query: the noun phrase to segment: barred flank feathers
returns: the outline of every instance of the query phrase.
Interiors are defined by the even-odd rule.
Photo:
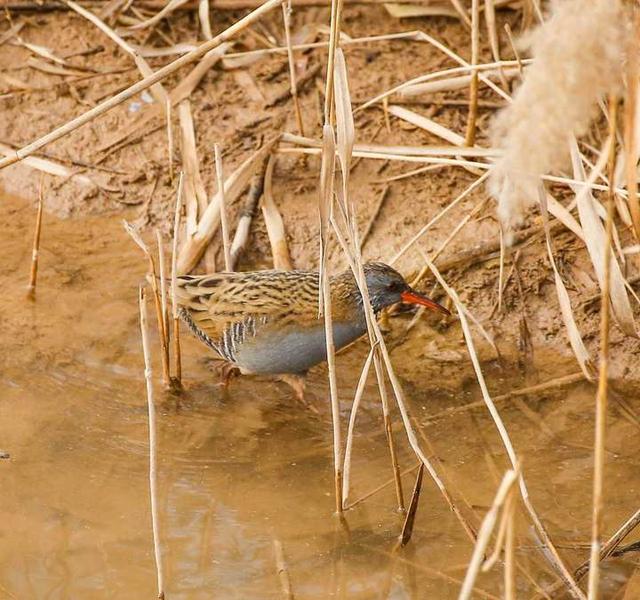
[[[579,136],[585,132],[597,108],[598,100],[621,84],[623,53],[627,33],[620,0],[564,0],[554,3],[553,16],[525,40],[532,51],[535,63],[527,70],[523,83],[516,93],[513,102],[499,114],[492,126],[493,146],[502,148],[503,154],[494,167],[489,182],[489,191],[498,202],[498,215],[508,230],[521,223],[526,209],[537,201],[536,187],[539,176],[564,165],[568,157],[568,141],[571,134]]]

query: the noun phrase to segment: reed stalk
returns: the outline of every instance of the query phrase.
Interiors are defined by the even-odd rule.
[[[166,118],[167,140],[168,163],[169,175],[171,183],[173,184],[174,178],[174,168],[173,164],[174,150],[174,142],[172,120],[172,113],[173,109],[171,99],[169,99],[166,104]]]
[[[156,415],[153,390],[151,354],[148,336],[148,323],[146,303],[144,288],[139,287],[139,296],[140,326],[145,366],[144,374],[146,386],[148,413],[149,439],[149,485],[154,554],[157,578],[158,600],[164,600],[164,578],[162,562],[162,553],[159,529],[159,518],[157,498],[157,455],[156,426]]]
[[[215,166],[218,195],[220,204],[220,218],[222,234],[225,267],[225,271],[229,272],[233,270],[230,248],[228,218],[225,200],[224,187],[224,178],[220,146],[216,143],[214,146]]]
[[[160,232],[157,228],[155,232],[158,251],[159,274],[160,284],[160,293],[162,313],[162,330],[165,341],[165,345],[169,350],[170,336],[168,322],[167,299],[164,246]]]
[[[351,460],[354,433],[357,414],[364,391],[368,375],[369,374],[375,348],[371,348],[360,375],[351,409],[346,439],[343,472],[343,483],[342,498],[343,506],[346,506],[349,498],[350,486]]]
[[[298,94],[296,72],[291,41],[290,24],[290,20],[292,9],[291,0],[282,3],[283,20],[285,33],[285,39],[286,43],[289,68],[290,84],[291,95],[293,102],[297,126],[298,131],[300,135],[304,136],[304,127]]]
[[[478,101],[478,70],[472,72],[469,90],[469,112],[465,140],[466,146],[472,146],[475,144]],[[471,65],[474,66],[478,64],[479,44],[479,0],[472,0],[471,7],[471,55]]]
[[[484,553],[489,543],[492,532],[495,526],[498,514],[504,505],[511,489],[516,483],[518,479],[518,473],[514,470],[509,470],[505,474],[497,491],[494,500],[490,509],[483,520],[465,578],[457,600],[469,600],[472,596],[474,585],[482,564]]]
[[[163,377],[163,383],[168,390],[171,386],[169,364],[169,350],[165,340],[167,339],[164,329],[164,320],[162,316],[162,303],[158,286],[158,275],[155,262],[152,254],[136,229],[124,219],[123,224],[126,232],[130,235],[133,240],[141,249],[147,257],[149,269],[149,279],[153,294],[159,335],[161,347],[161,353]]]
[[[173,381],[175,386],[181,388],[182,369],[180,341],[179,328],[180,330],[179,308],[177,297],[177,266],[180,219],[182,200],[183,178],[183,173],[180,172],[176,197],[176,201],[174,217],[172,247],[171,264],[171,292],[173,331],[172,339],[173,343],[174,367],[174,374]]]
[[[588,600],[595,600],[599,599],[600,562],[602,514],[603,508],[606,419],[607,414],[610,324],[610,281],[611,277],[612,245],[614,194],[611,186],[608,194],[604,256],[604,275],[601,287],[600,350],[598,385],[596,400],[596,418],[595,429],[592,522],[590,563],[588,585]],[[615,159],[615,139],[617,119],[617,97],[611,96],[609,100],[609,135],[612,142],[609,147],[608,164],[608,175],[610,183],[614,181]]]
[[[38,204],[32,249],[32,256],[30,270],[29,282],[27,288],[27,298],[30,300],[35,300],[39,255],[44,199],[44,174],[40,178],[38,193]]]

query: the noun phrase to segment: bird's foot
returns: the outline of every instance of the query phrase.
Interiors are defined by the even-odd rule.
[[[305,394],[306,380],[304,376],[287,374],[279,375],[279,379],[291,387],[293,390],[297,400],[303,404],[308,409],[317,414],[320,412],[313,406],[306,401]]]

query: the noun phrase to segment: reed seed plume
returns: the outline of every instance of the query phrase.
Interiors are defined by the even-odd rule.
[[[597,0],[587,3],[576,0],[566,0],[554,3],[551,18],[523,41],[530,47],[535,62],[526,72],[523,83],[514,96],[514,101],[498,115],[492,126],[493,145],[502,148],[503,153],[493,169],[489,184],[490,192],[498,202],[498,216],[509,230],[522,222],[526,209],[537,201],[536,187],[538,178],[562,166],[568,157],[568,140],[571,134],[580,135],[584,133],[597,109],[598,101],[608,92],[617,88],[621,82],[624,42],[627,33],[621,3],[617,0]]]

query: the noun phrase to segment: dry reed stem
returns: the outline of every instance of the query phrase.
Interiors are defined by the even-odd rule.
[[[158,251],[159,274],[160,282],[160,292],[162,312],[162,330],[165,340],[165,345],[168,352],[170,340],[170,335],[168,323],[167,298],[165,267],[165,263],[164,246],[160,232],[157,228],[155,232]]]
[[[182,202],[183,174],[181,170],[179,177],[174,217],[172,246],[171,265],[171,290],[173,333],[174,375],[173,380],[177,387],[181,386],[182,371],[179,329],[179,305],[177,299],[177,269],[178,247],[180,218]]]
[[[274,539],[273,541],[277,572],[281,587],[283,597],[287,600],[292,600],[294,599],[289,572],[285,559],[282,544],[278,539]]]
[[[521,76],[522,76],[524,72],[523,67],[523,63],[520,56],[519,52],[513,38],[512,31],[509,23],[505,23],[504,28],[508,38],[511,47],[518,65],[518,69]]]
[[[517,565],[515,558],[515,544],[516,540],[515,531],[516,524],[515,520],[516,506],[516,491],[513,487],[507,499],[505,510],[508,520],[504,551],[504,588],[505,600],[516,600],[516,591],[515,568]]]
[[[430,268],[436,278],[453,301],[456,306],[465,339],[474,370],[486,405],[497,429],[513,469],[517,471],[519,462],[509,435],[500,415],[497,410],[486,385],[466,316],[466,311],[455,291],[449,287],[433,264],[425,258]],[[528,489],[521,472],[518,476],[520,491],[523,501],[537,531],[548,551],[545,555],[558,574],[563,580],[572,596],[581,600],[585,600],[585,596],[578,586],[560,557],[535,509],[530,501]]]
[[[503,292],[504,278],[505,256],[505,248],[503,228],[501,224],[499,224],[500,256],[499,268],[498,287],[498,305],[497,309],[500,313],[502,309]]]
[[[235,268],[248,243],[251,225],[264,189],[264,180],[268,155],[264,155],[259,168],[253,176],[251,182],[245,201],[239,213],[239,218],[234,238],[231,244],[230,253],[230,268],[232,272]],[[220,189],[224,193],[224,186]]]
[[[46,173],[67,179],[71,179],[85,187],[92,187],[98,184],[90,178],[80,173],[77,174],[67,167],[57,162],[44,158],[31,156],[25,159],[24,164],[29,167],[37,170],[42,173]],[[0,153],[6,157],[11,156],[15,151],[12,147],[0,143]]]
[[[57,140],[146,89],[170,75],[185,65],[191,63],[258,20],[272,9],[280,4],[284,0],[267,0],[257,8],[236,22],[209,41],[202,43],[198,48],[179,58],[119,93],[43,136],[17,150],[10,156],[0,160],[0,169],[4,168],[19,161],[32,154],[41,148]]]
[[[604,274],[601,289],[600,355],[596,410],[594,453],[593,498],[590,565],[588,585],[588,600],[596,600],[599,596],[599,567],[600,559],[602,514],[603,508],[606,421],[608,392],[609,345],[610,323],[610,280],[612,253],[611,243],[612,237],[614,200],[612,190],[608,195],[604,257]],[[609,136],[611,140],[608,158],[608,180],[613,181],[615,165],[615,139],[617,119],[617,97],[611,96],[609,100]]]
[[[122,221],[126,232],[130,235],[133,240],[141,249],[147,257],[149,269],[149,278],[154,298],[155,309],[161,348],[161,353],[163,377],[163,382],[166,388],[170,387],[169,351],[166,342],[166,336],[164,330],[164,321],[162,315],[162,304],[158,287],[158,276],[155,263],[153,256],[137,230],[125,220]]]
[[[273,198],[272,183],[273,172],[275,165],[275,158],[273,155],[269,157],[265,174],[263,197],[261,207],[272,252],[273,262],[274,268],[280,270],[290,270],[293,268],[286,238],[286,234],[282,217]]]
[[[330,31],[328,55],[325,88],[324,117],[324,124],[333,125],[334,105],[333,98],[334,88],[334,84],[333,80],[335,72],[335,53],[339,42],[342,5],[343,0],[331,0],[331,14]]]
[[[199,19],[203,36],[205,40],[211,40],[213,37],[210,21],[210,17],[209,0],[200,0],[199,2],[198,11]]]
[[[441,138],[455,146],[463,146],[466,139],[449,129],[424,116],[403,107],[395,105],[391,105],[387,108],[389,113],[426,131],[436,136]]]
[[[343,472],[343,480],[342,499],[343,507],[345,507],[349,498],[350,486],[351,460],[355,425],[357,414],[364,391],[374,353],[374,348],[371,348],[364,364],[359,378],[351,408],[347,432],[345,448]]]
[[[483,561],[483,557],[490,540],[500,509],[502,509],[512,488],[517,481],[519,476],[517,470],[510,469],[505,474],[496,493],[494,500],[490,509],[483,520],[478,534],[478,538],[457,600],[469,600],[473,591],[476,579]]]
[[[156,430],[156,415],[153,391],[151,355],[148,337],[148,323],[146,303],[144,288],[139,287],[139,296],[140,326],[145,366],[144,375],[145,379],[148,411],[149,441],[149,484],[154,553],[157,576],[158,599],[164,599],[164,581],[159,530],[159,519],[157,499],[157,453]]]
[[[485,8],[485,20],[492,54],[495,61],[500,61],[500,51],[499,40],[497,32],[495,9],[494,0],[485,0],[484,6]],[[500,69],[500,75],[501,83],[507,92],[509,89],[507,80],[502,69]]]
[[[469,91],[469,112],[465,140],[466,146],[472,146],[475,144],[478,101],[478,71],[474,71],[472,74]],[[478,63],[479,43],[479,0],[472,0],[471,7],[472,22],[471,29],[471,61],[472,67]]]
[[[221,153],[219,144],[215,143],[214,148],[215,164],[217,187],[220,206],[220,220],[222,233],[225,271],[229,272],[233,270],[231,257],[229,235],[229,230],[227,218],[227,209],[225,201],[224,186],[224,178]]]
[[[27,298],[30,300],[35,300],[38,266],[39,252],[43,212],[44,198],[44,173],[40,178],[38,194],[38,204],[32,249],[32,257],[30,271],[29,282],[27,288]]]
[[[343,511],[343,495],[342,446],[339,403],[335,365],[335,348],[333,336],[332,312],[329,269],[326,260],[326,222],[332,212],[335,176],[335,147],[333,130],[326,120],[323,130],[324,141],[322,150],[319,189],[319,210],[321,226],[325,225],[325,231],[321,229],[320,260],[321,267],[319,277],[320,281],[321,299],[319,306],[324,318],[324,330],[326,343],[328,374],[329,380],[333,435],[334,473],[335,495],[336,510],[339,516]]]
[[[400,536],[400,546],[403,547],[407,545],[411,539],[415,522],[422,485],[424,469],[424,464],[421,463],[419,468],[410,503]]]
[[[168,166],[170,181],[173,185],[174,175],[173,159],[174,153],[174,141],[172,119],[172,105],[170,97],[166,104],[166,118],[167,140]]]
[[[290,85],[291,95],[293,102],[297,126],[298,131],[300,135],[304,136],[304,126],[299,102],[295,64],[291,42],[290,23],[290,18],[292,10],[291,0],[287,2],[283,2],[281,6],[282,7],[285,36],[289,69]]]

